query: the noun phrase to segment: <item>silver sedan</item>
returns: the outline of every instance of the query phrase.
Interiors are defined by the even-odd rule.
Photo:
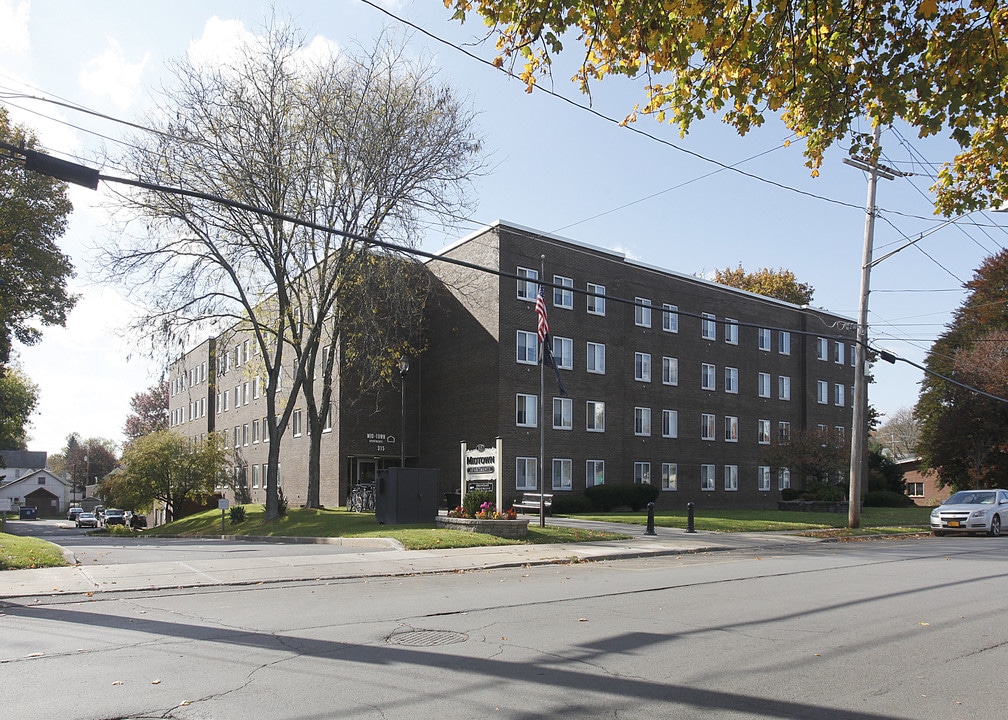
[[[959,490],[941,505],[932,510],[930,514],[930,526],[933,534],[937,536],[955,532],[968,533],[985,533],[992,536],[999,536],[1003,525],[1008,519],[1008,490],[1000,489]]]

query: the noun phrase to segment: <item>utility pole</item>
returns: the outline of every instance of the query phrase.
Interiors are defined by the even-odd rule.
[[[865,441],[867,433],[866,420],[867,401],[866,368],[868,333],[868,303],[870,288],[870,273],[872,265],[874,227],[876,211],[876,186],[878,177],[891,180],[903,174],[877,162],[876,154],[879,147],[881,127],[876,119],[874,126],[872,155],[867,158],[845,158],[844,162],[868,173],[868,183],[858,318],[855,352],[855,367],[851,448],[849,500],[849,528],[858,528],[860,524],[863,460]]]

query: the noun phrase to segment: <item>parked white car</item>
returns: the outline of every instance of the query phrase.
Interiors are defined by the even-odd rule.
[[[957,492],[930,513],[930,525],[933,534],[937,536],[955,532],[966,533],[984,533],[994,536],[999,536],[1003,525],[1008,519],[1008,490],[1000,489],[981,489],[977,490],[966,490]]]

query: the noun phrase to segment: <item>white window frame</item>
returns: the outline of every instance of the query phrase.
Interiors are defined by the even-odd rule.
[[[760,372],[758,374],[758,396],[762,398],[769,398],[771,395],[771,377],[770,373]]]
[[[523,330],[517,330],[516,341],[516,361],[520,364],[534,365],[538,363],[538,336],[536,332],[531,332]]]
[[[834,386],[834,404],[839,407],[845,406],[845,386],[841,383],[836,383]]]
[[[663,331],[673,333],[678,333],[678,306],[665,303],[662,306],[662,327]]]
[[[553,304],[555,308],[573,309],[573,287],[574,283],[572,278],[556,275],[554,275],[553,280],[555,286],[553,289]]]
[[[573,399],[568,397],[555,397],[553,400],[553,429],[562,430],[573,430],[572,415]]]
[[[778,337],[778,352],[782,355],[791,355],[791,336],[790,332],[781,330]]]
[[[758,328],[758,350],[769,352],[771,350],[772,340],[771,330],[768,328],[762,328]]]
[[[738,491],[738,465],[724,465],[724,490],[729,492]]]
[[[662,437],[669,438],[678,438],[678,411],[673,409],[663,409],[662,414]]]
[[[634,484],[651,484],[650,462],[641,461],[639,462],[634,462]]]
[[[716,390],[716,365],[709,363],[702,363],[701,374],[701,390]]]
[[[606,312],[606,297],[605,299],[606,290],[605,286],[589,282],[586,285],[586,313],[599,316],[605,316]]]
[[[635,380],[641,382],[651,382],[651,353],[635,352],[634,368]]]
[[[716,327],[717,327],[716,315],[708,313],[701,313],[701,335],[702,339],[713,340],[717,339]]]
[[[538,395],[523,393],[516,393],[516,427],[537,427],[538,407]]]
[[[834,341],[834,362],[837,364],[844,364],[845,348],[845,344],[841,341]]]
[[[739,420],[737,416],[725,416],[725,429],[724,438],[725,442],[738,443],[739,424]]]
[[[739,389],[739,372],[738,368],[730,367],[725,366],[725,393],[737,394]]]
[[[602,433],[605,432],[605,402],[601,401],[588,400],[586,403],[586,431]]]
[[[536,490],[538,486],[537,477],[537,471],[538,459],[533,457],[516,457],[515,489],[522,491],[532,491]]]
[[[661,489],[664,491],[677,491],[677,463],[662,463],[661,468]]]
[[[601,485],[605,483],[605,460],[589,459],[586,462],[586,472],[585,477],[586,487]]]
[[[519,277],[517,281],[517,289],[516,293],[517,299],[529,302],[535,302],[537,296],[539,284],[539,275],[538,270],[519,266],[516,273]]]
[[[572,490],[572,460],[568,458],[554,458],[552,461],[552,477],[551,486],[553,490]]]
[[[606,362],[605,364],[606,347],[604,343],[598,343],[587,340],[586,349],[586,372],[594,374],[605,374]]]
[[[789,401],[791,398],[791,391],[790,376],[781,375],[778,379],[778,399],[784,401]]]
[[[791,434],[791,423],[788,421],[778,421],[778,441],[782,444],[786,444],[790,442]]]
[[[789,468],[785,467],[778,468],[778,489],[781,490],[787,489],[791,487],[790,472]]]
[[[758,427],[757,440],[758,444],[770,444],[771,439],[770,432],[770,419],[758,419]]]
[[[302,437],[302,412],[299,408],[293,411],[291,418],[292,437]]]
[[[817,340],[817,360],[824,361],[828,360],[828,338],[818,337]]]
[[[679,369],[678,364],[678,358],[672,357],[664,356],[662,360],[662,381],[664,385],[677,386],[678,382]]]
[[[647,437],[651,436],[651,408],[647,407],[634,407],[634,436]]]
[[[757,475],[757,487],[758,491],[770,491],[771,487],[771,483],[770,474],[771,470],[770,466],[758,466]]]
[[[823,405],[829,404],[829,383],[824,380],[817,380],[817,403]]]
[[[701,439],[705,441],[712,441],[716,440],[716,415],[712,413],[701,413]]]
[[[553,355],[558,369],[569,370],[573,370],[573,339],[569,338],[553,336]]]
[[[715,473],[716,469],[714,464],[701,464],[700,469],[700,486],[701,491],[714,491],[716,488]]]
[[[739,325],[737,319],[725,318],[724,322],[725,324],[725,340],[726,344],[737,345],[738,343],[738,335]]]
[[[639,297],[635,297],[635,326],[651,328],[651,300],[646,298]]]

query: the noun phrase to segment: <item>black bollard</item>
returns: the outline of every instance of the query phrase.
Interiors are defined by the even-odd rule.
[[[656,535],[654,523],[654,502],[649,502],[647,506],[648,508],[648,517],[647,528],[644,535]]]
[[[694,520],[694,502],[688,502],[687,505],[688,512],[686,533],[695,533]]]

